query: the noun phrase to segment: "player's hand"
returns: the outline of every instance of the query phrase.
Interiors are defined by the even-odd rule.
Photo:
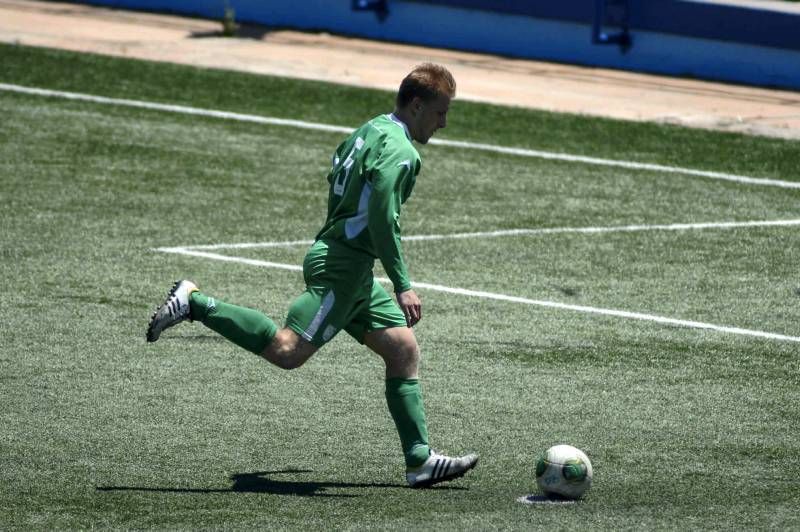
[[[396,293],[397,302],[404,314],[409,327],[413,327],[422,318],[421,309],[421,302],[419,298],[413,290],[407,290],[407,291]]]

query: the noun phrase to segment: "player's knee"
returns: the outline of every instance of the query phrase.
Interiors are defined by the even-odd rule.
[[[290,370],[299,368],[305,363],[314,351],[310,344],[306,345],[302,345],[299,341],[297,335],[291,331],[285,329],[279,331],[272,343],[262,352],[262,357],[281,369]]]
[[[413,341],[402,342],[398,354],[398,358],[404,363],[409,366],[418,364],[420,357],[420,351],[417,343]]]
[[[303,365],[307,359],[300,353],[296,350],[286,350],[279,356],[275,362],[276,365],[282,369],[289,370],[297,369]]]
[[[303,358],[299,357],[297,351],[278,345],[270,345],[262,354],[262,358],[282,369],[289,370],[299,368],[305,361]]]

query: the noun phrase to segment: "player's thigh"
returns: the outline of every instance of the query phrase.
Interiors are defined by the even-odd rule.
[[[378,330],[393,328],[407,328],[405,316],[397,304],[380,283],[372,279],[369,288],[368,297],[355,308],[353,314],[346,327],[345,331],[358,341],[363,344],[367,333]]]
[[[286,327],[294,332],[301,338],[319,348],[335,337],[338,332],[345,328],[356,313],[360,304],[367,300],[368,290],[356,288],[344,283],[309,284],[303,293],[294,300],[290,306],[286,321]]]

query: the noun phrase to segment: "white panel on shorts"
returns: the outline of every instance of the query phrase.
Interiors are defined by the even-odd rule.
[[[319,309],[308,328],[303,332],[302,337],[308,341],[311,341],[313,337],[318,331],[320,326],[327,316],[335,302],[335,298],[333,290],[330,290],[325,296]]]

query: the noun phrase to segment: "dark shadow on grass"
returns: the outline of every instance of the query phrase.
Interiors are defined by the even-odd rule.
[[[309,470],[289,469],[288,470],[233,474],[230,478],[233,483],[230,488],[193,488],[171,487],[121,486],[98,486],[96,491],[129,491],[171,493],[215,494],[220,493],[259,493],[279,495],[291,495],[313,497],[339,497],[343,498],[358,497],[354,494],[335,494],[325,493],[327,489],[366,488],[405,488],[404,484],[362,483],[328,482],[280,480],[272,478],[273,475],[292,475],[313,473]],[[448,486],[436,488],[455,490],[467,488]]]
[[[576,288],[565,286],[552,284],[548,285],[552,289],[557,291],[566,296],[571,297],[576,297],[580,295],[580,290]]]
[[[219,343],[221,344],[230,342],[223,337],[216,334],[204,334],[187,334],[167,336],[163,336],[159,338],[159,342],[183,342],[187,341],[198,342]]]

